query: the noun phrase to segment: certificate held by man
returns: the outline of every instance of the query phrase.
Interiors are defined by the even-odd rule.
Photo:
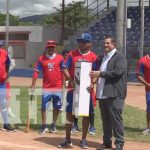
[[[83,116],[89,116],[90,97],[90,94],[88,90],[87,91],[87,87],[89,87],[91,82],[91,79],[89,75],[90,72],[92,67],[92,63],[82,61],[78,61],[77,63],[76,61],[75,68],[75,74],[74,78],[75,84],[75,90],[73,96],[73,113],[76,117]]]

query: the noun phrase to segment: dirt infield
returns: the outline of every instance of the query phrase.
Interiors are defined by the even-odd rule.
[[[50,134],[39,135],[39,134],[35,132],[25,133],[21,131],[17,131],[16,133],[0,131],[0,150],[54,150],[58,150],[57,146],[59,142],[61,142],[64,136],[62,133]],[[145,109],[145,99],[144,86],[139,85],[130,83],[128,85],[128,94],[125,102],[129,105],[140,108],[141,109]],[[124,150],[149,150],[150,148],[150,143],[146,143],[136,142],[126,141],[125,145]],[[10,79],[12,87],[13,86],[26,86],[30,87],[31,83],[31,79],[29,78],[21,78],[11,77]],[[93,150],[103,141],[100,139],[93,139],[89,137],[88,138],[89,150]],[[82,149],[79,147],[80,137],[81,136],[73,136],[73,140],[72,141],[74,145],[73,149],[77,150]],[[40,78],[36,85],[41,87],[42,82]]]
[[[137,107],[141,109],[144,109],[145,111],[146,107],[145,94],[145,87],[143,85],[139,84],[132,83],[128,83],[128,87],[127,96],[125,102],[127,104],[132,106]]]
[[[30,87],[32,82],[32,79],[30,78],[14,77],[10,77],[10,82],[11,86],[23,86]],[[41,85],[42,87],[42,79],[38,79],[36,82],[36,86],[40,87]]]
[[[1,140],[0,141],[0,150],[58,150],[57,146],[62,140],[64,136],[61,134],[48,134],[40,135],[34,132],[29,133],[25,133],[20,131],[15,132],[17,133],[8,132],[4,132],[0,131]],[[134,142],[126,141],[126,143],[124,149],[125,150],[149,150],[150,148],[150,144],[146,143]],[[89,150],[95,150],[99,145],[103,141],[100,139],[95,139],[94,137],[94,141],[92,138],[88,138]],[[80,142],[79,136],[72,136],[73,148],[70,149],[79,150],[81,149],[79,144]]]

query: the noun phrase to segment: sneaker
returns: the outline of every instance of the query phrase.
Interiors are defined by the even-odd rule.
[[[4,124],[3,129],[3,131],[9,131],[16,132],[16,129],[14,128],[9,124]]]
[[[150,128],[145,129],[142,133],[144,134],[142,135],[146,135],[150,134]]]
[[[42,125],[41,130],[40,128],[39,134],[43,134],[47,132],[48,130],[48,128],[46,128],[46,125]]]
[[[80,142],[80,144],[81,148],[86,149],[88,149],[88,145],[86,139],[82,139]]]
[[[95,150],[103,150],[108,149],[112,149],[112,144],[102,144]]]
[[[123,150],[123,145],[116,145],[116,148],[113,150]]]
[[[53,122],[50,126],[50,128],[49,132],[51,133],[55,133],[56,131],[56,127],[54,123]]]
[[[74,124],[72,126],[71,133],[75,132],[75,133],[79,132],[78,125]]]
[[[88,132],[90,133],[88,134],[95,135],[96,130],[94,126],[90,126]]]
[[[66,138],[63,142],[58,145],[58,148],[68,148],[72,147],[72,142],[67,140]]]
[[[11,111],[9,112],[8,113],[8,117],[16,118],[14,117],[16,117]]]

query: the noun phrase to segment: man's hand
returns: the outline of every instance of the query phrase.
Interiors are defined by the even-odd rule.
[[[89,93],[93,90],[94,86],[93,84],[89,84],[91,85],[87,87],[87,89]]]
[[[34,93],[35,89],[35,86],[33,85],[31,85],[30,90],[31,93]]]
[[[75,88],[75,83],[70,77],[69,82],[69,83],[74,90]]]
[[[147,87],[150,88],[150,84],[148,82]]]
[[[91,71],[89,75],[90,75],[91,78],[99,78],[100,74],[100,71]]]

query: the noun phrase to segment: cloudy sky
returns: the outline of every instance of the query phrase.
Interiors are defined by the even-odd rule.
[[[62,2],[62,0],[9,0],[10,2],[10,7],[9,5],[10,11],[10,13],[14,15],[20,16],[20,17],[36,15],[43,14],[48,14],[55,11],[56,10],[52,8],[54,7],[56,7],[58,8]],[[0,0],[0,12],[5,13],[6,13],[6,4],[7,0]],[[69,0],[65,0],[65,4],[71,3],[73,0]],[[113,5],[116,0],[110,0],[110,4]],[[128,0],[128,2],[131,1],[130,2],[134,1],[138,1],[137,0]],[[89,5],[90,3],[91,2],[96,0],[89,0]],[[75,1],[82,1],[80,0],[74,0]]]
[[[17,15],[22,17],[24,16],[28,16],[42,14],[46,14],[50,13],[54,11],[53,7],[60,7],[60,5],[62,2],[62,0],[9,0],[10,2],[10,7],[9,5],[10,11],[10,13],[14,14],[12,15]],[[7,0],[0,0],[0,12],[6,13],[6,4]],[[73,1],[71,0],[65,0],[66,5],[67,4]],[[80,0],[73,0],[76,1],[82,1]]]

